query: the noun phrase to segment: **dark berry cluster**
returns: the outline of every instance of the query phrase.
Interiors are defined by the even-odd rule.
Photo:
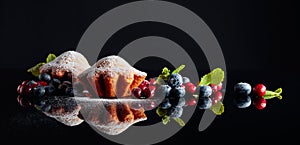
[[[65,80],[61,79],[53,78],[49,74],[45,73],[43,73],[39,75],[38,80],[23,81],[18,87],[16,91],[20,94],[17,98],[17,100],[20,105],[24,107],[31,107],[33,106],[44,111],[49,111],[52,107],[46,104],[45,98],[46,98],[50,96],[56,96],[73,97],[74,95],[75,90],[73,88],[72,82],[69,80]]]

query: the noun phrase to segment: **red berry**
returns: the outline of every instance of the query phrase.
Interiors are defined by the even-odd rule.
[[[193,83],[189,82],[185,84],[185,87],[187,91],[193,94],[196,92],[196,87]]]
[[[31,104],[26,98],[22,97],[21,96],[19,103],[22,107],[30,107],[31,105]]]
[[[155,102],[153,101],[152,101],[147,105],[146,105],[145,109],[147,110],[151,110],[155,108],[157,106]]]
[[[139,88],[134,88],[132,91],[133,95],[138,98],[142,97],[141,96],[141,92],[143,91]]]
[[[258,84],[253,88],[253,92],[259,96],[261,97],[265,95],[266,91],[266,87],[262,84]]]
[[[144,99],[151,97],[152,95],[151,91],[148,87],[146,88],[143,90],[142,89],[141,96],[141,97],[139,98]]]
[[[253,103],[256,108],[260,110],[265,108],[266,106],[266,100],[265,99],[261,97],[258,97],[254,99]]]
[[[32,88],[28,86],[24,85],[24,87],[23,85],[20,91],[20,94],[23,95],[28,95],[30,92]]]
[[[150,85],[156,85],[156,81],[155,78],[150,78],[149,81]]]
[[[214,98],[210,99],[212,100],[212,105],[214,105],[218,103],[218,102],[219,101]]]
[[[153,97],[155,94],[156,86],[151,86],[147,87],[149,88],[151,92],[151,96],[149,97]]]
[[[21,93],[21,92],[23,85],[22,84],[17,87],[17,91],[20,95]]]
[[[21,85],[24,85],[28,83],[28,80],[26,80],[22,82]]]
[[[18,95],[17,100],[18,103],[20,103],[20,102],[23,97],[20,95]]]
[[[43,81],[39,81],[36,83],[40,86],[47,86],[49,84],[47,82]]]
[[[139,86],[139,88],[141,88],[143,90],[148,87],[149,87],[150,83],[148,80],[144,80]]]
[[[213,99],[218,100],[216,101],[220,101],[223,97],[223,96],[222,92],[218,91],[214,93],[213,94]]]
[[[217,84],[217,90],[220,91],[222,90],[222,83],[221,82],[218,86]]]
[[[222,88],[222,83],[218,84],[219,85],[215,84],[210,84],[211,87],[213,92],[216,92],[221,90]]]
[[[187,102],[188,107],[189,106],[193,106],[197,104],[197,102],[195,98],[190,98]]]

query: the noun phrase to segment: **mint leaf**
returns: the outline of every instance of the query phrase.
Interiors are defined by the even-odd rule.
[[[165,125],[170,122],[170,117],[166,115],[162,117],[162,123]]]
[[[33,76],[38,77],[40,73],[39,70],[40,67],[46,63],[43,62],[39,63],[33,67],[32,67],[26,71],[32,73]]]
[[[180,66],[173,71],[172,74],[175,74],[180,72],[180,71],[184,69],[185,65],[182,65]]]
[[[223,82],[224,78],[224,71],[220,68],[215,68],[215,69],[211,71],[211,72],[207,74],[202,77],[201,78],[199,85],[199,86],[203,86],[213,84],[219,84]]]
[[[214,69],[211,73],[211,83],[209,84],[219,84],[223,82],[224,78],[224,72],[221,68],[218,68]]]
[[[185,126],[185,122],[180,118],[172,118],[181,126]]]
[[[167,80],[169,75],[170,75],[170,70],[166,67],[164,67],[161,74],[160,73],[159,78],[164,79],[162,80]]]
[[[207,74],[203,76],[200,81],[199,86],[203,86],[211,84],[211,75],[209,74]]]
[[[213,112],[217,115],[222,115],[220,114],[224,113],[224,106],[222,102],[220,101],[219,101],[210,108],[212,111]]]
[[[50,53],[47,57],[46,59],[46,63],[53,61],[56,57],[54,54]]]
[[[159,117],[162,117],[166,115],[167,114],[167,110],[163,109],[162,110],[159,106],[156,110],[156,114],[157,113]]]

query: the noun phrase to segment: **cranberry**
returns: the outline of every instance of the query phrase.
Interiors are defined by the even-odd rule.
[[[47,86],[49,84],[47,82],[43,81],[39,81],[36,83],[40,86]]]
[[[218,102],[219,101],[214,98],[210,99],[212,100],[212,105],[214,105],[218,103]]]
[[[222,88],[222,83],[218,84],[219,85],[215,84],[210,84],[211,87],[213,92],[216,92],[221,90]]]
[[[153,97],[155,93],[156,87],[157,86],[150,86],[147,88],[149,88],[151,92],[151,96],[149,97]]]
[[[153,93],[152,92],[149,88],[148,86],[147,88],[146,88],[143,90],[142,90],[140,98],[143,99],[145,99],[151,97]]]
[[[26,86],[26,85],[22,87],[20,91],[20,94],[23,95],[28,95],[30,92],[32,88],[33,88],[35,87]]]
[[[196,88],[197,88],[193,83],[189,82],[185,84],[186,90],[191,93],[194,94],[196,92]]]
[[[143,91],[144,89],[149,87],[150,83],[148,80],[144,80],[139,86],[139,89],[140,87]]]
[[[26,98],[22,97],[21,97],[19,101],[20,101],[19,104],[23,107],[30,107],[31,105],[31,104]]]
[[[141,92],[143,91],[139,88],[134,88],[132,91],[133,95],[138,98],[142,97],[141,96]]]
[[[22,98],[24,98],[20,95],[18,95],[17,100],[18,103],[20,103]]]
[[[266,93],[266,87],[262,84],[257,84],[253,89],[254,93],[261,97],[265,95]]]
[[[21,92],[23,85],[22,84],[17,87],[17,91],[20,95],[21,93]]]
[[[150,78],[149,81],[150,85],[156,85],[156,81],[155,78]]]
[[[150,101],[149,104],[148,103],[145,107],[146,110],[151,110],[155,108],[157,106],[155,102],[154,101]]]
[[[22,82],[21,85],[24,85],[28,83],[28,80],[26,80]]]
[[[222,92],[218,91],[214,93],[213,94],[213,99],[219,101],[223,98],[223,96]]]
[[[266,100],[265,99],[261,97],[258,97],[254,99],[253,103],[256,108],[260,110],[265,108],[266,106]]]
[[[197,104],[197,102],[195,98],[190,98],[187,102],[188,107],[189,106],[193,106]]]

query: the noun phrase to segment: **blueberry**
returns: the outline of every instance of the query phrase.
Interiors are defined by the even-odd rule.
[[[249,96],[238,96],[234,98],[234,101],[237,107],[240,108],[246,108],[250,106],[251,104],[251,97]]]
[[[184,106],[186,102],[185,103],[185,98],[183,97],[172,97],[170,98],[169,99],[169,100],[172,106],[181,107],[183,107]]]
[[[36,81],[32,80],[28,81],[26,84],[27,86],[36,85],[38,83]]]
[[[212,93],[212,90],[210,86],[200,86],[199,89],[199,95],[200,99],[202,97],[210,97]]]
[[[65,94],[66,90],[66,88],[70,87],[69,86],[65,84],[60,84],[58,87],[59,92],[63,94]]]
[[[63,81],[62,84],[64,84],[68,86],[72,86],[72,82],[68,81]]]
[[[173,118],[177,118],[181,117],[183,112],[183,108],[181,107],[172,107],[168,110],[167,115]]]
[[[169,96],[179,97],[183,97],[184,96],[186,92],[184,88],[180,86],[178,86],[176,87],[171,89],[170,91],[170,95]]]
[[[54,94],[55,90],[55,87],[51,85],[46,86],[44,87],[45,91],[46,96],[47,95],[51,95],[50,96]]]
[[[170,104],[169,98],[166,98],[161,102],[160,107],[160,108],[165,109],[167,109],[171,107],[171,102]]]
[[[212,106],[212,102],[211,98],[207,97],[199,97],[198,104],[199,102],[199,108],[202,109],[208,109]]]
[[[251,85],[247,83],[239,82],[241,83],[237,83],[234,87],[234,92],[239,95],[243,95],[246,96],[250,94],[251,92]]]
[[[40,97],[44,96],[46,91],[45,90],[44,86],[36,86],[38,87],[34,87],[33,90],[33,95],[36,97]]]
[[[61,81],[59,79],[53,78],[51,82],[51,83],[54,87],[58,88],[58,87],[61,83]]]
[[[188,77],[182,77],[183,81],[183,84],[185,84],[191,81],[190,80]]]
[[[170,86],[166,85],[163,85],[159,86],[159,87],[156,92],[155,92],[157,96],[161,96],[166,97],[164,96],[169,96],[171,88]]]
[[[41,73],[39,76],[39,80],[47,82],[50,82],[51,80],[51,76],[49,74],[45,73]]]
[[[67,87],[65,90],[65,94],[72,97],[74,96],[74,91],[72,87]]]
[[[171,74],[169,77],[168,81],[168,85],[173,88],[179,86],[181,86],[183,83],[182,76],[180,74],[176,73],[177,74]]]

